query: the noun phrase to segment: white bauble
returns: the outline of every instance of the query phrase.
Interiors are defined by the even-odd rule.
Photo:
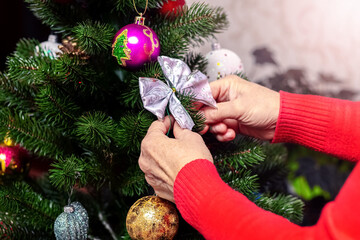
[[[39,56],[37,55],[42,54],[49,57],[53,59],[55,59],[58,57],[57,53],[61,53],[61,49],[60,51],[59,46],[60,45],[57,41],[57,36],[52,34],[50,34],[48,38],[48,41],[43,42],[36,46],[35,51],[36,56]]]
[[[206,58],[208,63],[206,70],[209,82],[211,82],[228,75],[244,72],[244,68],[242,62],[240,58],[237,54],[230,50],[221,48],[219,43],[212,43],[212,51],[206,54]]]

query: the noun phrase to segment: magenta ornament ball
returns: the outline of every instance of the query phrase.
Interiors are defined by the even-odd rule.
[[[116,34],[113,41],[112,49],[112,54],[117,60],[120,65],[128,69],[133,69],[133,70],[141,68],[146,63],[152,62],[157,60],[157,58],[160,54],[160,43],[158,38],[155,32],[150,28],[148,26],[136,24],[128,24],[119,30]]]

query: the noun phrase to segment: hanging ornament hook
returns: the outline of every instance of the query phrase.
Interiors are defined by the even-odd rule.
[[[68,204],[69,206],[71,202],[71,198],[73,194],[73,190],[74,190],[72,186],[68,192]]]
[[[133,5],[135,10],[140,16],[141,18],[144,14],[145,16],[145,14],[147,10],[148,4],[148,0],[146,0],[146,5],[143,13],[141,13],[137,10],[135,2],[135,0],[133,0]]]
[[[135,0],[133,0],[133,5],[135,10],[140,16],[135,17],[135,24],[142,25],[144,25],[145,20],[146,19],[142,16],[146,13],[148,5],[148,0],[146,0],[146,5],[143,13],[141,13],[137,10],[135,2]]]

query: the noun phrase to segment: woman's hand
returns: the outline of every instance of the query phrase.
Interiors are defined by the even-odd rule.
[[[154,189],[156,194],[160,197],[174,202],[173,191],[174,182],[177,175],[183,166],[192,161],[198,159],[206,159],[213,162],[211,154],[200,135],[189,130],[183,129],[175,122],[173,132],[175,138],[169,138],[166,134],[171,126],[170,125],[170,118],[166,117],[164,121],[157,121],[153,122],[141,144],[141,153],[139,159],[139,165],[141,169],[145,174],[145,179]],[[171,122],[174,123],[174,119],[172,118]]]
[[[279,115],[280,103],[280,94],[277,92],[257,84],[242,79],[237,76],[232,75],[210,83],[213,96],[217,103],[217,109],[209,107],[205,107],[201,109],[206,117],[206,122],[207,126],[202,133],[207,132],[210,128],[210,132],[214,133],[219,141],[229,141],[235,138],[235,134],[239,133],[264,140],[271,140],[274,136],[276,124]]]

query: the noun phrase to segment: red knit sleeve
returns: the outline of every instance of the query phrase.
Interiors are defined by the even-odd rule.
[[[276,239],[275,236],[280,235],[284,237],[280,239],[309,239],[304,237],[309,233],[305,232],[298,232],[302,229],[296,225],[291,223],[284,218],[262,209],[258,207],[243,195],[233,190],[221,180],[214,165],[210,161],[201,159],[191,162],[183,167],[177,177],[174,186],[174,196],[177,207],[184,219],[201,233],[206,239],[215,240],[262,239]],[[295,237],[299,234],[299,238]]]
[[[293,94],[280,91],[281,97],[280,112],[273,141],[273,143],[282,142],[295,143],[303,145],[325,153],[333,155],[340,158],[355,161],[360,160],[360,102],[354,102],[332,98],[310,95]]]
[[[360,164],[355,168],[344,185],[336,199],[332,202],[326,205],[317,224],[310,227],[301,227],[290,222],[286,219],[258,207],[243,195],[235,191],[222,181],[214,165],[208,160],[199,159],[191,162],[183,167],[176,178],[174,186],[174,196],[176,205],[184,219],[201,233],[206,239],[213,240],[236,240],[240,239],[255,240],[274,239],[283,240],[317,240],[319,239],[324,240],[337,239],[341,240],[360,239],[360,231],[357,229],[360,225],[360,219],[358,215],[360,211],[360,204],[357,203],[360,198],[360,188],[358,187],[360,180]]]
[[[279,216],[258,207],[243,195],[235,191],[222,181],[216,170],[215,166],[209,161],[200,159],[192,162],[183,167],[177,176],[174,185],[174,197],[177,206],[184,219],[194,227],[207,239],[221,240],[244,239],[253,240],[272,239],[290,239],[294,240],[313,239],[339,239],[343,240],[352,239],[360,239],[360,232],[358,228],[360,224],[358,199],[360,199],[360,165],[357,164],[334,201],[326,205],[317,224],[311,227],[300,227]],[[291,142],[300,144],[349,160],[359,160],[360,126],[360,103],[315,96],[298,95],[281,92],[281,109],[273,142]]]

